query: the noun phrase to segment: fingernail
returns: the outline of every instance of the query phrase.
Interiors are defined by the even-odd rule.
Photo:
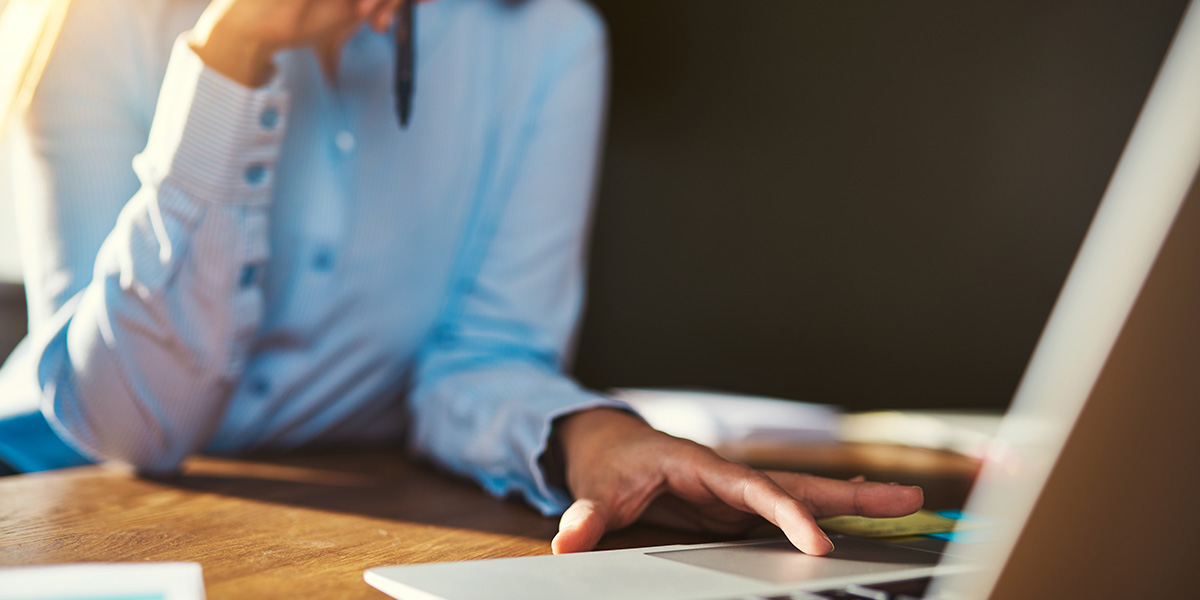
[[[831,539],[827,536],[825,538],[826,540],[829,544],[829,552],[830,552],[834,551],[835,547],[835,546]]]

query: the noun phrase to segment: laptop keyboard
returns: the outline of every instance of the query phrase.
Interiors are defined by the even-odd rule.
[[[927,577],[918,579],[867,585],[849,585],[841,588],[814,592],[806,591],[799,591],[788,594],[767,597],[755,596],[744,597],[737,600],[920,600],[924,595],[931,580]]]

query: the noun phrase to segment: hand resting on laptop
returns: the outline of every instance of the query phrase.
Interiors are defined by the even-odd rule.
[[[669,527],[730,533],[748,530],[763,518],[780,527],[794,546],[808,554],[823,555],[833,550],[833,544],[815,522],[822,517],[850,514],[874,517],[896,517],[911,514],[923,505],[923,491],[918,487],[869,482],[859,478],[843,481],[787,472],[761,471],[723,459],[707,447],[659,432],[635,416],[614,409],[600,408],[569,415],[556,425],[566,465],[566,483],[575,501],[563,514],[552,548],[555,554],[592,550],[605,532],[622,528],[640,519]]]

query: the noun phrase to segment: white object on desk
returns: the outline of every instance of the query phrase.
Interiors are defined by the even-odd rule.
[[[999,430],[1003,415],[1000,411],[971,411],[907,410],[903,411],[879,411],[849,414],[843,417],[840,441],[848,442],[895,444],[955,452],[981,460],[986,457],[992,441]]]
[[[0,568],[0,600],[206,600],[201,565],[190,562],[167,563],[99,563]]]
[[[610,395],[629,404],[643,416],[651,426],[667,433],[713,447],[734,442],[779,443],[826,443],[835,441],[839,427],[840,409],[830,405],[711,392],[641,389],[616,389]]]

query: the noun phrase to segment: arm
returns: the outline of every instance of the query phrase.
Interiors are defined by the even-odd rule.
[[[59,43],[31,105],[18,147],[20,216],[30,300],[30,336],[5,370],[4,392],[39,406],[55,429],[95,458],[121,460],[149,470],[168,470],[205,442],[220,418],[232,382],[236,380],[260,315],[261,295],[255,274],[266,259],[266,220],[271,169],[283,130],[263,130],[259,115],[269,107],[286,113],[286,97],[277,89],[248,90],[209,70],[183,43],[175,46],[157,108],[145,104],[155,97],[139,38],[123,5],[97,0],[73,5]],[[246,178],[255,166],[262,169],[262,179]]]
[[[148,471],[170,471],[189,454],[203,447],[219,424],[231,391],[241,374],[262,312],[261,274],[267,259],[268,208],[272,195],[273,171],[285,127],[288,100],[277,81],[264,87],[274,53],[283,48],[315,43],[368,21],[382,29],[400,0],[276,0],[270,3],[221,0],[209,4],[195,30],[176,41],[156,108],[139,104],[158,90],[147,89],[146,33],[130,29],[132,4],[94,0],[74,6],[26,121],[25,225],[34,232],[24,251],[33,273],[32,334],[6,369],[0,386],[27,404],[39,405],[51,427],[93,457],[127,462]]]
[[[561,373],[563,359],[582,298],[585,228],[600,137],[605,68],[602,30],[595,21],[569,53],[529,131],[532,135],[510,190],[501,186],[503,209],[483,218],[483,226],[471,232],[472,247],[444,319],[422,353],[410,402],[413,418],[412,448],[457,472],[475,478],[497,496],[518,491],[546,515],[564,512],[552,548],[557,553],[592,549],[605,531],[625,527],[641,517],[669,526],[730,532],[743,531],[763,518],[781,527],[798,549],[824,555],[833,547],[815,521],[822,516],[853,513],[879,517],[909,514],[921,506],[921,489],[860,481],[843,482],[790,473],[762,472],[723,459],[707,448],[660,433],[607,400],[580,389]],[[548,485],[539,465],[553,424],[565,461],[567,490]]]
[[[26,120],[25,227],[34,232],[24,251],[32,272],[31,336],[5,370],[2,386],[27,403],[39,405],[51,427],[93,457],[127,462],[148,471],[166,471],[206,444],[221,420],[231,391],[241,374],[263,309],[259,279],[267,259],[268,208],[272,195],[273,171],[286,123],[287,97],[277,82],[265,86],[274,53],[283,48],[317,43],[369,20],[378,28],[385,27],[399,0],[275,0],[270,3],[222,0],[209,4],[194,31],[176,41],[156,109],[139,105],[158,90],[146,89],[144,34],[125,30],[136,18],[127,12],[136,4],[94,0],[74,5]],[[129,160],[145,144],[129,172]]]
[[[554,418],[585,408],[617,403],[581,389],[561,372],[582,302],[586,234],[602,128],[607,70],[603,25],[590,13],[562,31],[554,52],[527,110],[513,115],[521,120],[517,142],[489,188],[491,192],[476,209],[475,226],[466,233],[467,245],[440,322],[421,351],[409,404],[412,415],[411,449],[479,482],[495,495],[519,492],[546,515],[560,513],[570,501],[564,490],[548,485],[538,465]]]

